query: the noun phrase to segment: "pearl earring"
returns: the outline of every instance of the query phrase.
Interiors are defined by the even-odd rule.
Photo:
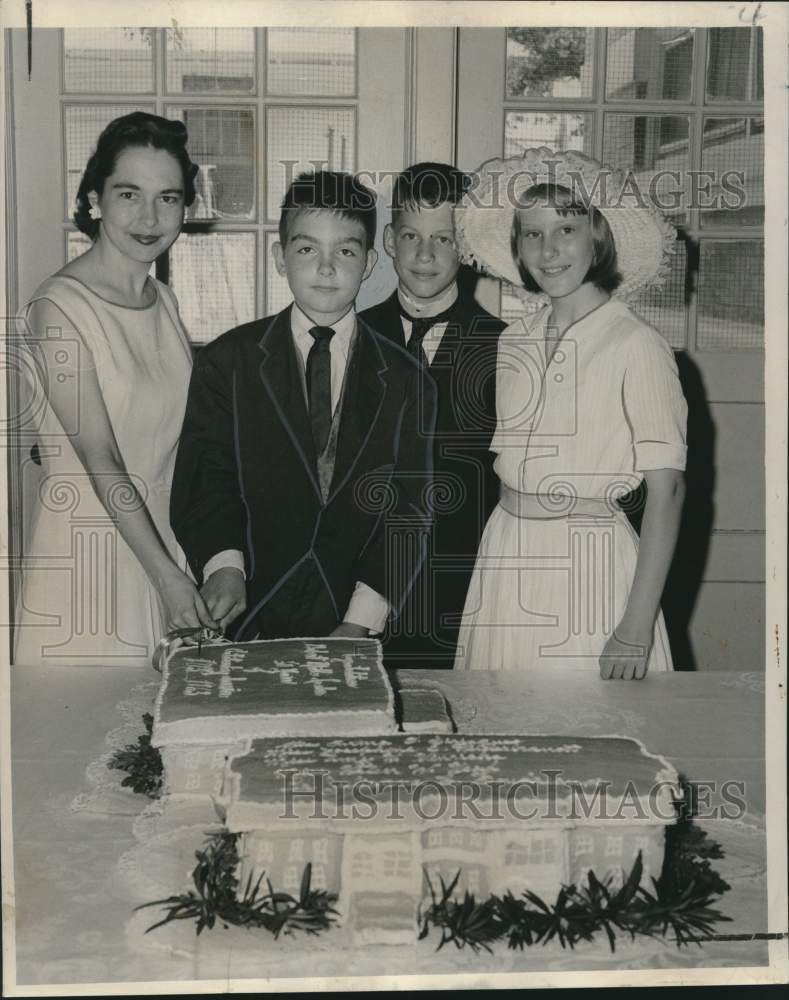
[[[97,203],[96,205],[91,206],[89,210],[89,214],[91,219],[96,221],[102,219],[101,210]]]

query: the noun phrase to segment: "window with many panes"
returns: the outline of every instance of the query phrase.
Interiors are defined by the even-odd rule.
[[[763,45],[761,28],[524,28],[506,28],[506,66],[504,90],[504,155],[510,156],[532,146],[579,150],[620,168],[632,170],[640,185],[656,194],[679,232],[674,265],[666,287],[645,292],[633,306],[661,330],[673,347],[700,350],[762,349],[763,345],[764,248],[763,243],[764,193]],[[523,313],[523,304],[504,292],[501,315],[513,318]]]
[[[205,343],[233,326],[281,308],[291,300],[287,285],[271,265],[270,246],[276,240],[280,201],[291,178],[302,170],[322,167],[352,171],[356,170],[357,98],[357,34],[354,28],[127,28],[63,29],[62,121],[64,156],[64,234],[67,259],[84,252],[90,242],[69,223],[80,176],[100,132],[113,118],[137,109],[183,120],[188,128],[190,156],[200,165],[195,202],[188,211],[183,234],[156,268],[175,290],[186,327],[195,343]]]

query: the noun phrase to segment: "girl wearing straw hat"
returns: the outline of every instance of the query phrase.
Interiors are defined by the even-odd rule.
[[[555,152],[543,147],[512,159],[487,161],[455,213],[461,259],[510,284],[531,310],[501,334],[497,363],[497,428],[491,445],[501,486],[500,501],[486,525],[464,609],[455,668],[469,670],[528,669],[536,664],[560,668],[597,668],[604,679],[641,679],[650,671],[673,670],[659,602],[675,546],[684,493],[686,407],[672,351],[660,334],[629,309],[624,300],[664,277],[676,234],[628,176],[575,152]],[[644,480],[647,496],[639,541],[618,502]]]

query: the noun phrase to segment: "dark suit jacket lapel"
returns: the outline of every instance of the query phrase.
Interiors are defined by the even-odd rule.
[[[319,497],[320,491],[316,470],[316,461],[309,417],[302,392],[299,386],[299,377],[290,324],[290,306],[272,319],[259,343],[259,347],[263,356],[259,369],[262,384],[279,418],[282,428],[288,437]]]
[[[401,347],[406,348],[405,337],[401,316],[397,289],[392,294],[381,306],[384,317],[384,323],[381,324],[387,328],[379,331],[387,336]]]
[[[386,393],[386,382],[383,376],[388,367],[372,331],[365,322],[357,317],[357,337],[346,379],[334,471],[328,501],[341,489],[352,472],[363,448],[376,423]]]
[[[431,368],[438,362],[441,368],[448,371],[453,371],[457,360],[458,353],[461,349],[466,317],[463,305],[459,299],[453,304],[449,320],[435,352],[431,364]]]

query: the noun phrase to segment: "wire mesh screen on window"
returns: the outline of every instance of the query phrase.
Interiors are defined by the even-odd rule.
[[[153,105],[139,104],[88,104],[72,105],[66,104],[64,108],[63,115],[66,175],[65,210],[65,217],[70,219],[74,210],[77,191],[89,157],[94,152],[99,135],[113,119],[137,110],[143,110],[153,113],[155,109]]]
[[[293,298],[286,278],[278,273],[275,266],[271,249],[273,245],[279,239],[278,232],[266,233],[266,313],[272,314],[280,311],[290,304]]]
[[[233,233],[224,232],[211,234],[184,233],[170,250],[170,283],[178,299],[181,316],[192,341],[199,343],[208,342],[232,327],[255,319],[256,238],[254,233]]]
[[[187,215],[188,221],[206,219],[237,221],[253,220],[256,215],[256,187],[255,164],[256,136],[255,117],[253,108],[185,107],[170,107],[166,110],[169,117],[182,119],[187,127],[189,154],[200,169],[195,179],[196,198]]]
[[[505,156],[517,156],[529,148],[545,146],[558,150],[574,150],[590,154],[592,150],[592,115],[581,112],[555,112],[542,110],[534,112],[508,111],[505,115]]]
[[[64,28],[63,44],[64,87],[67,93],[151,93],[154,89],[154,64],[155,28]]]
[[[603,161],[632,172],[640,189],[653,198],[675,225],[686,223],[689,191],[689,134],[690,120],[687,115],[654,115],[606,114],[604,121]]]
[[[591,98],[593,90],[593,77],[594,29],[576,28],[538,28],[519,27],[507,29],[506,64],[506,98],[530,97]]]
[[[168,93],[253,93],[256,89],[255,31],[247,28],[186,28],[166,30],[166,79]]]
[[[705,117],[702,141],[702,170],[710,175],[710,189],[704,200],[710,207],[701,206],[701,225],[706,228],[738,226],[762,226],[764,221],[764,118],[731,118]]]
[[[356,89],[356,75],[355,28],[300,28],[268,28],[266,36],[267,93],[278,96],[308,96],[335,97],[352,96]]]
[[[734,27],[710,29],[708,37],[706,84],[706,98],[708,102],[725,101],[763,100],[763,40],[761,28]]]
[[[701,246],[701,256],[699,274],[697,348],[710,350],[759,349],[764,346],[764,247],[760,241],[733,241],[703,240]]]
[[[350,172],[355,171],[356,153],[356,112],[354,108],[333,108],[269,107],[266,118],[266,154],[267,212],[270,221],[278,221],[282,199],[289,182],[301,172],[322,169],[340,170]]]
[[[633,28],[608,30],[606,60],[606,100],[649,100],[653,101],[690,100],[694,44],[694,30],[689,28]]]

